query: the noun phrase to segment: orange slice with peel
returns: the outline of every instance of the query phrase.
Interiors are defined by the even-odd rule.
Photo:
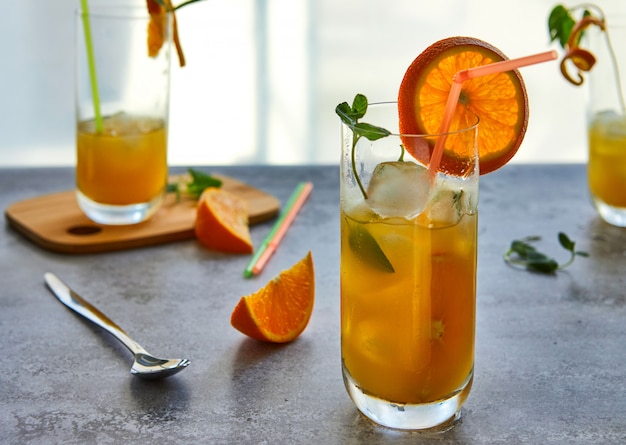
[[[439,134],[445,108],[455,73],[459,71],[508,59],[499,49],[478,39],[469,37],[452,37],[435,42],[414,60],[407,70],[400,86],[398,101],[400,132],[404,134]],[[480,119],[478,141],[480,175],[489,173],[505,165],[516,153],[524,137],[528,123],[528,98],[523,80],[518,70],[469,79],[463,83],[459,100],[455,110],[449,130],[453,131],[470,126],[475,122],[476,116]],[[445,148],[439,169],[457,174],[457,158],[462,153],[454,153],[455,148]],[[428,150],[412,150],[407,146],[407,150],[421,162],[428,164],[434,145]]]
[[[301,334],[308,324],[313,310],[315,289],[314,280],[314,269],[311,252],[289,269],[283,271],[255,293],[241,298],[231,314],[231,325],[247,336],[263,341],[277,343],[285,343],[293,340]]]
[[[197,238],[205,247],[227,253],[252,253],[253,247],[249,231],[247,201],[227,191],[213,187],[205,189],[197,203],[194,231]]]

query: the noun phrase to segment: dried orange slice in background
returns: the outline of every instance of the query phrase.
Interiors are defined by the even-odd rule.
[[[249,231],[247,201],[227,191],[217,188],[211,187],[204,190],[197,203],[195,226],[195,234],[198,239],[205,247],[227,253],[253,253],[253,246]]]
[[[499,49],[478,39],[469,37],[452,37],[437,42],[429,47],[414,60],[407,70],[400,87],[398,101],[400,132],[406,134],[438,134],[454,76],[459,71],[508,59]],[[475,115],[479,117],[478,145],[481,176],[505,165],[516,153],[524,137],[528,123],[528,99],[525,86],[519,71],[515,70],[497,74],[474,78],[464,82],[457,107],[449,131],[466,127],[475,121]],[[440,168],[455,173],[455,153],[444,152]],[[424,153],[410,153],[427,165],[430,159],[422,159]]]
[[[289,269],[283,271],[255,293],[241,298],[231,316],[231,325],[244,334],[255,339],[268,342],[283,343],[291,341],[298,337],[305,329],[310,319],[313,309],[315,288],[314,279],[314,269],[311,251],[305,257]]]
[[[147,4],[147,8],[150,16],[147,33],[148,54],[151,58],[157,56],[163,44],[166,31],[166,14],[168,10],[172,16],[172,25],[173,39],[177,53],[180,67],[184,67],[186,63],[179,36],[177,21],[175,13],[175,9],[170,0],[163,0],[167,8],[162,5],[156,0],[146,0]]]

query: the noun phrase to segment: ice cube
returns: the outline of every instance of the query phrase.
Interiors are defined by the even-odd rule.
[[[608,124],[607,129],[607,136],[612,139],[623,140],[626,136],[626,123],[623,118],[618,118]]]
[[[430,187],[430,176],[428,170],[423,166],[410,162],[395,161],[397,162],[385,162],[378,164],[375,168],[368,186],[368,203],[371,209],[384,218],[393,217],[400,217],[408,219],[412,219],[421,213],[428,199]]]
[[[457,177],[439,177],[435,183],[431,188],[431,194],[424,213],[426,219],[433,227],[440,227],[458,224],[464,214],[473,214],[477,212],[478,200],[478,176],[476,175],[463,178]]]
[[[595,128],[595,132],[602,135],[607,138],[616,139],[623,139],[626,135],[626,121],[623,115],[617,113],[611,110],[600,112],[593,116],[591,125]]]
[[[429,222],[436,227],[442,226],[455,225],[460,221],[462,214],[464,198],[464,191],[445,188],[438,188],[433,191],[433,195],[430,201],[426,212]]]

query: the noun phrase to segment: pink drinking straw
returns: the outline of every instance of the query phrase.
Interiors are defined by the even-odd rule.
[[[249,277],[259,274],[278,247],[287,230],[300,210],[313,189],[313,184],[310,182],[303,182],[295,189],[289,201],[285,210],[286,213],[282,214],[277,221],[273,229],[268,235],[260,247],[256,255],[252,259],[248,266],[244,271],[244,276]]]
[[[454,75],[452,85],[447,100],[443,119],[439,131],[440,136],[436,141],[429,165],[430,172],[433,177],[436,173],[442,158],[444,145],[446,137],[444,134],[448,132],[451,122],[461,91],[463,82],[466,80],[487,75],[500,73],[520,68],[521,67],[557,59],[558,55],[555,50],[519,58],[497,62],[460,71]]]

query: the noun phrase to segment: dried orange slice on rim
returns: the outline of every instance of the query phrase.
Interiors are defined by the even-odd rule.
[[[439,134],[449,92],[455,75],[459,71],[508,59],[501,51],[488,43],[472,37],[451,37],[434,43],[418,56],[407,69],[399,90],[398,103],[400,133],[405,134]],[[516,153],[524,137],[528,123],[528,99],[525,86],[519,71],[513,71],[473,78],[464,82],[456,109],[449,130],[453,131],[470,126],[478,116],[480,120],[478,135],[479,162],[481,175],[491,172],[505,165]],[[446,147],[440,165],[441,169],[456,174],[457,156],[461,153],[454,153],[455,148]],[[412,155],[427,165],[430,159],[423,159],[424,153],[407,148]]]
[[[285,343],[293,340],[301,334],[308,324],[313,310],[315,289],[314,276],[314,269],[311,251],[289,269],[283,271],[255,293],[241,298],[231,314],[231,325],[244,334],[258,340],[276,343]]]

